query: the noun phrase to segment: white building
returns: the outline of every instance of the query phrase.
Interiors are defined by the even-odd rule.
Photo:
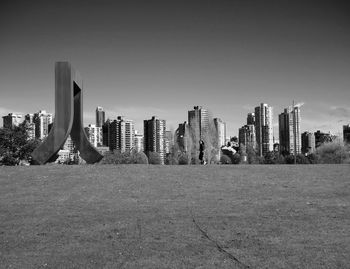
[[[53,116],[52,114],[47,112],[44,110],[40,110],[39,112],[35,113],[33,117],[33,121],[35,125],[35,136],[40,139],[42,140],[46,137],[48,136],[49,130],[49,126],[53,121]]]
[[[96,125],[92,124],[91,124],[87,126],[89,127],[85,127],[85,131],[88,137],[90,143],[95,147],[97,147],[102,146],[102,142],[103,136],[102,131],[102,127],[97,127]]]

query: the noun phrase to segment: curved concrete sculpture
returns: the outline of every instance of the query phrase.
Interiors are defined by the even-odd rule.
[[[55,62],[55,118],[53,126],[47,138],[33,151],[32,156],[34,161],[40,164],[44,164],[55,159],[59,150],[62,148],[70,133],[72,139],[80,153],[80,156],[89,164],[97,162],[103,157],[90,143],[83,128],[82,81],[79,75],[68,62]]]

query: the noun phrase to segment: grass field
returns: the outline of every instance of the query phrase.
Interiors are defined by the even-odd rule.
[[[350,165],[303,165],[189,166],[154,166],[140,165],[118,166],[87,166],[74,166],[0,167],[0,268],[350,268]]]

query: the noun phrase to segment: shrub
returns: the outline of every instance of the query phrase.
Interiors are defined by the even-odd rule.
[[[189,158],[187,154],[183,153],[181,153],[178,158],[178,164],[181,165],[188,165],[189,163]]]
[[[146,154],[142,152],[133,152],[131,156],[131,160],[133,164],[148,164],[149,162],[148,163],[148,158]]]
[[[228,156],[224,154],[223,154],[220,159],[221,164],[232,164],[231,158]]]
[[[309,160],[305,155],[301,154],[297,154],[296,158],[297,164],[310,164],[310,161]]]
[[[232,164],[239,164],[241,160],[241,158],[240,154],[237,153],[235,154],[231,157]]]
[[[315,164],[319,163],[320,159],[319,161],[320,158],[317,154],[313,153],[309,154],[308,153],[307,157],[310,164]]]
[[[350,159],[349,146],[345,146],[340,144],[341,143],[333,142],[328,142],[330,143],[325,143],[321,145],[321,146],[317,148],[316,153],[319,157],[319,162],[322,163],[326,163],[330,164],[335,163],[348,163]]]
[[[155,152],[148,152],[148,158],[149,164],[151,164],[156,165],[161,164],[161,158],[159,153]]]

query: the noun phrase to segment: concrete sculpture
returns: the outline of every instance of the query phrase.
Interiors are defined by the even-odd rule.
[[[102,159],[103,156],[90,144],[83,127],[83,104],[82,92],[83,84],[79,75],[68,62],[55,62],[55,117],[53,126],[47,138],[33,151],[32,156],[34,162],[42,164],[52,161],[56,158],[58,152],[63,146],[63,145],[70,134],[72,139],[80,153],[80,155],[87,163],[91,164],[97,162]]]

